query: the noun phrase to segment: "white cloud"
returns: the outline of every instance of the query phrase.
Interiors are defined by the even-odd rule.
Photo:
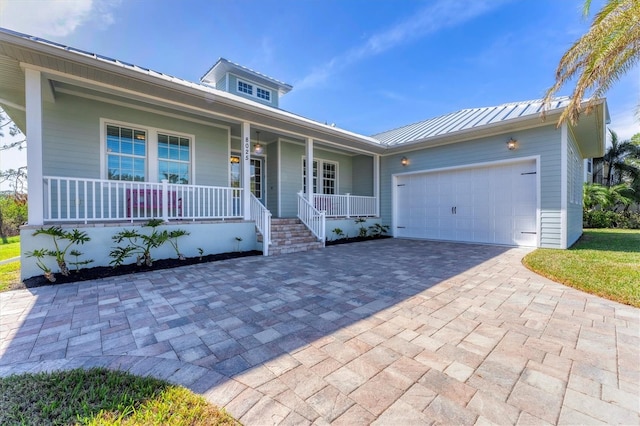
[[[20,32],[43,37],[64,37],[70,35],[80,26],[89,22],[94,22],[99,25],[110,25],[113,21],[112,8],[121,2],[108,0],[0,0],[0,26]]]
[[[409,18],[388,29],[369,37],[362,45],[354,47],[346,52],[336,56],[317,68],[295,85],[297,90],[316,86],[328,80],[330,76],[352,64],[367,58],[378,55],[393,48],[410,42],[443,29],[461,24],[500,6],[504,1],[492,0],[440,0],[416,12]]]

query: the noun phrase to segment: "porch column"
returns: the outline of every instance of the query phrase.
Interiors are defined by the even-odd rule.
[[[306,138],[305,142],[306,150],[306,177],[307,175],[305,192],[307,200],[313,204],[313,178],[314,180],[313,171],[313,164],[314,160],[313,155],[313,138]]]
[[[250,124],[246,122],[243,122],[241,131],[242,147],[242,192],[242,196],[243,216],[244,220],[251,220],[250,204],[251,200],[250,195],[250,157],[251,149],[250,128]]]
[[[380,215],[380,155],[374,153],[373,160],[373,194],[375,198],[375,213],[378,218]]]
[[[28,225],[43,225],[44,221],[43,156],[42,125],[42,95],[41,72],[27,68],[25,70],[25,92],[26,114],[26,134],[28,138],[27,149],[27,157],[28,173],[27,177],[29,206],[28,211]]]

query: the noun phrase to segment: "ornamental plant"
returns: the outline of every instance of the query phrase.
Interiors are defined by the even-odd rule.
[[[46,250],[46,255],[55,258],[62,275],[67,276],[70,274],[69,270],[67,266],[66,257],[67,252],[73,245],[82,244],[91,240],[90,239],[86,232],[82,232],[77,229],[66,231],[58,226],[53,226],[48,228],[40,228],[33,233],[33,236],[42,235],[46,235],[52,238],[55,250]],[[34,254],[32,257],[42,258],[42,256],[36,256],[34,253],[41,255],[45,252],[33,250],[32,254]],[[41,269],[43,268],[39,265],[38,265]]]

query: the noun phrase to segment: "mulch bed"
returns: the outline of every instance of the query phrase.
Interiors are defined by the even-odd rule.
[[[43,275],[34,276],[23,281],[24,288],[31,288],[49,285],[63,284],[118,276],[134,273],[159,270],[195,264],[211,262],[250,256],[262,255],[262,251],[252,250],[254,251],[234,252],[207,255],[200,257],[191,257],[181,260],[174,258],[154,260],[152,267],[144,265],[139,266],[134,263],[126,265],[121,265],[117,267],[103,266],[88,268],[84,268],[77,271],[71,270],[70,276],[65,276],[59,273],[55,274],[56,282],[49,282]],[[387,238],[392,238],[389,236],[382,236],[374,237],[368,236],[366,237],[356,237],[344,238],[325,242],[326,246],[345,244]]]
[[[365,237],[355,237],[343,238],[335,240],[326,241],[325,246],[345,244],[356,242],[360,242],[365,241],[383,239],[392,237],[384,234],[383,236],[379,236],[373,237],[369,236]]]
[[[25,288],[31,288],[49,285],[55,285],[117,276],[127,274],[166,269],[195,264],[252,256],[262,255],[262,251],[252,250],[254,251],[233,252],[207,255],[187,258],[183,261],[176,258],[154,260],[151,267],[144,265],[139,266],[134,263],[126,265],[121,265],[117,267],[107,266],[103,266],[88,268],[84,268],[77,271],[71,270],[70,276],[65,276],[59,273],[55,274],[56,282],[49,282],[44,276],[40,275],[29,278],[23,281]]]

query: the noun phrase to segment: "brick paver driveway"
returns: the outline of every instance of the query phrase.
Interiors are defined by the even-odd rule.
[[[254,257],[97,281],[0,293],[0,374],[102,365],[167,379],[201,393],[248,425],[285,424],[487,424],[577,424],[608,423],[639,424],[640,311],[559,285],[527,271],[519,262],[527,250],[499,247],[388,239],[379,241],[330,247],[324,250],[270,258]]]

